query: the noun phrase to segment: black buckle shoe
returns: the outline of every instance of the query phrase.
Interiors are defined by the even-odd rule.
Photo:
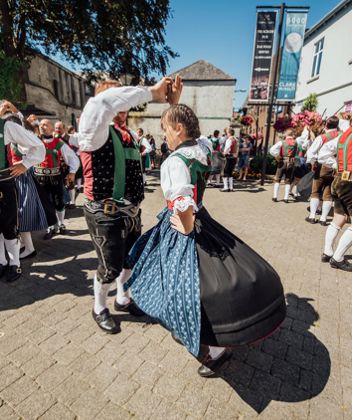
[[[106,307],[100,314],[96,314],[93,309],[92,314],[93,318],[99,327],[104,331],[109,334],[115,334],[119,332],[120,330],[119,328],[113,319],[108,309]]]
[[[329,256],[324,253],[323,253],[321,257],[321,261],[324,263],[326,263],[330,262],[330,261],[332,257],[333,256]]]
[[[278,199],[276,198],[272,198],[273,203],[274,202],[278,202]]]
[[[53,229],[49,229],[51,230],[47,232],[46,233],[43,238],[44,240],[48,240],[52,238],[54,233]]]
[[[289,200],[287,199],[282,200],[287,204],[289,203]]]
[[[125,305],[119,305],[115,298],[114,305],[114,309],[117,311],[124,312],[128,312],[132,315],[138,317],[144,316],[145,314],[135,303],[133,300],[134,299],[130,299],[129,303]]]
[[[323,226],[327,226],[330,224],[326,221],[319,221],[319,224]]]
[[[59,234],[64,235],[66,233],[66,229],[65,224],[64,226],[63,224],[59,226]]]
[[[6,281],[9,282],[13,282],[17,280],[22,274],[22,269],[19,267],[15,265],[11,266],[9,266],[7,272],[6,277]]]
[[[344,259],[343,261],[339,262],[331,258],[330,261],[330,265],[331,267],[336,269],[340,269],[344,271],[352,272],[352,263],[351,265],[348,261]]]
[[[210,358],[209,353],[205,360],[203,360],[203,364],[199,367],[197,371],[200,376],[203,377],[210,377],[215,375],[217,369],[219,369],[231,356],[231,352],[229,349],[225,349],[224,351],[218,358],[214,359]]]
[[[316,224],[317,222],[317,221],[314,217],[314,219],[307,217],[306,216],[305,221],[312,224]]]
[[[37,255],[37,251],[35,249],[33,252],[23,257],[22,257],[20,253],[20,260],[22,260],[32,258],[36,256]]]

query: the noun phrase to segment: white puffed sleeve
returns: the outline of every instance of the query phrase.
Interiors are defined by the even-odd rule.
[[[174,213],[177,210],[182,212],[187,210],[191,205],[194,209],[194,211],[199,211],[193,196],[193,191],[194,185],[191,184],[191,178],[190,171],[182,159],[176,156],[171,156],[162,164],[161,171],[161,187],[163,191],[165,199],[174,203]]]

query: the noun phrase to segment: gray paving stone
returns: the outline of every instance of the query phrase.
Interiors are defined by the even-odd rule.
[[[14,366],[11,364],[4,366],[0,371],[0,391],[4,390],[7,387],[17,380],[22,376],[23,376],[23,372],[18,368]]]
[[[37,419],[47,411],[55,404],[56,400],[50,394],[43,391],[43,390],[39,389],[33,393],[16,407],[16,412],[22,417],[26,420],[33,420]]]
[[[27,376],[21,376],[18,380],[14,382],[3,390],[1,392],[1,397],[9,404],[14,407],[18,405],[33,393],[38,390],[38,385],[31,379]]]
[[[153,392],[158,395],[162,396],[171,401],[177,401],[179,397],[186,385],[186,381],[185,381],[180,378],[175,377],[171,382],[170,379],[167,375],[162,375],[156,383],[153,388]]]
[[[121,405],[125,404],[135,393],[140,386],[139,384],[131,379],[125,375],[121,375],[105,390],[104,395],[116,404]]]
[[[63,347],[68,344],[68,340],[65,337],[58,333],[54,334],[56,335],[51,336],[40,344],[39,346],[41,350],[50,355],[52,355],[56,352]]]
[[[6,420],[20,420],[20,416],[7,404],[4,402],[0,400],[0,418]]]
[[[135,415],[140,418],[143,418],[147,413],[151,413],[158,406],[162,400],[161,396],[154,393],[148,388],[144,387],[141,387],[132,395],[125,405],[125,408],[131,413]]]
[[[71,406],[71,410],[80,418],[87,420],[97,418],[99,413],[103,410],[106,405],[108,401],[100,392],[97,396],[97,391],[92,389],[83,393],[81,397]]]
[[[73,373],[70,369],[63,365],[57,363],[39,375],[36,380],[46,391],[51,391],[63,382],[67,378]]]
[[[21,369],[26,373],[24,374],[28,375],[33,378],[37,378],[40,374],[56,363],[55,359],[54,358],[39,350],[38,349],[36,356],[35,356],[21,366]]]
[[[74,420],[77,418],[75,414],[71,411],[64,405],[59,403],[57,403],[54,405],[40,417],[40,420]]]

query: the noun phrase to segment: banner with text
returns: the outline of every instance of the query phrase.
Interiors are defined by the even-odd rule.
[[[249,101],[262,102],[267,102],[269,97],[269,88],[272,58],[272,53],[275,34],[276,21],[277,11],[272,11],[268,12],[262,11],[257,13],[257,19],[255,41],[254,48],[252,74],[249,97]]]
[[[286,16],[285,34],[282,54],[279,80],[277,96],[277,100],[289,101],[294,100],[295,96],[299,68],[302,48],[303,47],[304,35],[307,19],[307,11],[302,12],[288,12]]]

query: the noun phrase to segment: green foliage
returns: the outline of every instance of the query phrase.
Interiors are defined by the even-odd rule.
[[[21,99],[21,94],[23,90],[23,85],[21,82],[22,78],[21,75],[23,70],[25,66],[21,61],[16,58],[12,57],[6,57],[5,52],[0,50],[0,99],[6,99],[14,103],[19,103]]]
[[[251,170],[255,173],[261,173],[262,169],[263,161],[264,157],[262,156],[255,156],[250,162],[250,166]],[[271,175],[275,174],[277,166],[277,162],[271,155],[267,155],[267,159],[266,174]]]
[[[128,74],[135,76],[137,81],[140,77],[146,79],[153,73],[166,73],[169,57],[173,58],[177,55],[165,43],[165,27],[171,13],[168,0],[118,0],[114,1],[100,0],[38,0],[23,0],[19,1],[0,1],[0,27],[4,48],[7,56],[15,56],[23,60],[31,50],[36,49],[49,55],[68,60],[86,72],[101,71],[113,77]]]
[[[318,104],[318,102],[317,95],[313,93],[306,98],[301,109],[302,113],[304,111],[316,112]]]

